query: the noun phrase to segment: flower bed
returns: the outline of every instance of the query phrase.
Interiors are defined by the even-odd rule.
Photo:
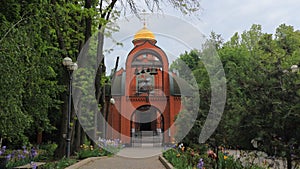
[[[31,163],[33,167],[31,168],[37,168],[34,166],[36,166],[33,161],[37,160],[38,156],[40,152],[35,148],[33,147],[29,148],[25,146],[22,147],[22,149],[14,150],[8,150],[7,151],[6,146],[3,146],[0,151],[0,155],[2,160],[1,164],[1,168],[5,168],[9,169],[26,164]],[[5,157],[5,161],[4,159]]]
[[[91,157],[110,156],[118,152],[122,147],[120,140],[116,139],[112,140],[108,139],[98,139],[96,146],[91,145],[88,143],[81,145],[80,150],[75,154],[77,155],[70,158],[63,158],[57,161],[53,161],[53,157],[55,149],[57,148],[57,144],[49,144],[42,146],[39,148],[31,147],[27,147],[23,146],[22,149],[16,150],[8,150],[6,146],[0,147],[0,168],[11,169],[19,166],[30,165],[32,169],[37,168],[37,162],[43,162],[43,165],[38,167],[42,169],[50,169],[54,168],[58,169],[62,169],[71,165],[83,159]]]
[[[112,139],[99,139],[97,143],[97,147],[92,146],[94,145],[85,144],[81,145],[80,149],[81,148],[79,152],[77,152],[78,159],[84,159],[90,157],[91,157],[110,156],[116,153],[120,150],[122,146],[120,140],[118,139],[110,140]]]
[[[190,169],[197,168],[201,169],[208,168],[212,168],[213,164],[213,159],[209,158],[206,154],[200,152],[204,152],[208,149],[204,146],[199,147],[198,149],[187,148],[182,144],[178,144],[180,145],[176,145],[164,152],[163,153],[164,158],[170,162],[174,167],[175,168],[181,169],[185,168]]]
[[[178,144],[180,145],[175,145],[164,152],[163,153],[163,157],[167,160],[172,164],[174,168],[181,169],[209,169],[218,167],[220,169],[263,169],[265,168],[255,165],[247,166],[243,166],[240,160],[235,158],[227,153],[221,147],[220,152],[216,153],[206,145],[201,145],[195,146],[192,148],[187,148],[182,144]]]

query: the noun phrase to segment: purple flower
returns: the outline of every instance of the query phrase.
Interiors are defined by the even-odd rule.
[[[29,154],[28,150],[24,149],[23,152],[25,154]]]
[[[27,149],[26,148],[26,146],[22,146],[23,150]]]
[[[19,154],[18,157],[20,159],[25,159],[25,156],[23,154]]]
[[[198,163],[197,166],[198,169],[202,169],[204,165],[203,159],[201,158],[200,158]]]
[[[7,160],[10,160],[12,156],[11,154],[8,154],[6,157]]]
[[[33,162],[30,163],[30,164],[32,168],[32,169],[36,169],[37,168],[37,164]]]
[[[33,158],[37,156],[39,154],[37,152],[33,147],[30,152],[30,157]]]
[[[3,146],[2,149],[5,150],[6,150],[6,146]]]

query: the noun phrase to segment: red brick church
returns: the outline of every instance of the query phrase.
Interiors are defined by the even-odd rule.
[[[132,42],[134,46],[127,56],[125,69],[122,68],[116,72],[111,88],[111,97],[115,100],[113,104],[109,103],[109,97],[107,97],[107,103],[110,104],[107,119],[109,126],[107,129],[107,138],[120,138],[125,145],[137,146],[146,143],[152,143],[157,145],[161,145],[174,141],[175,127],[174,125],[175,117],[182,109],[180,89],[178,85],[180,80],[175,74],[169,72],[169,62],[166,54],[163,49],[156,45],[157,41],[154,34],[144,26],[143,28],[136,33]]]

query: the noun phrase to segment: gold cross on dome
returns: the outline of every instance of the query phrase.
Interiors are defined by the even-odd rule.
[[[146,28],[146,21],[147,23],[146,16],[149,14],[147,14],[145,9],[143,9],[141,14],[142,16],[141,20],[143,23],[144,28]]]

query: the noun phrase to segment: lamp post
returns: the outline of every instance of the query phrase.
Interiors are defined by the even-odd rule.
[[[63,60],[63,65],[67,68],[69,75],[69,93],[68,104],[67,121],[67,126],[66,143],[66,158],[69,158],[70,156],[70,144],[71,140],[70,133],[71,128],[70,123],[71,115],[72,93],[72,79],[73,71],[75,71],[78,67],[77,63],[72,62],[72,59],[68,57],[65,57]]]

